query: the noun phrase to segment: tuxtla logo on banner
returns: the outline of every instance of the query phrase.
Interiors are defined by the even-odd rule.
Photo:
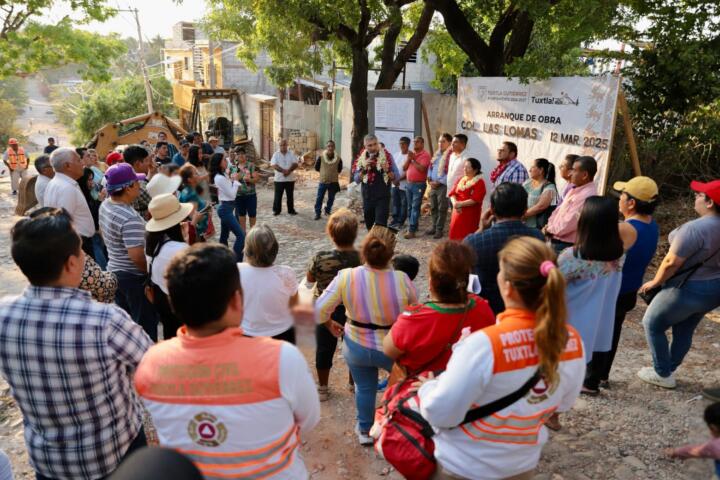
[[[559,77],[537,82],[523,83],[517,78],[491,77],[459,78],[457,110],[458,131],[468,136],[467,155],[480,160],[486,183],[490,185],[489,174],[497,165],[497,152],[505,141],[514,142],[518,148],[518,158],[528,170],[536,158],[546,158],[555,165],[559,191],[565,184],[556,169],[568,154],[587,155],[595,158],[598,163],[598,172],[595,178],[599,191],[603,190],[607,180],[609,159],[615,120],[619,81],[619,77],[604,76],[600,77]]]

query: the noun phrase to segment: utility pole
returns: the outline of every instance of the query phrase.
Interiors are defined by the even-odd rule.
[[[214,41],[210,38],[208,39],[209,61],[209,66],[208,64],[209,72],[209,80],[211,89],[216,89],[216,73],[214,61]]]
[[[118,9],[119,12],[129,12],[134,14],[137,27],[138,40],[139,46],[139,64],[144,80],[148,113],[153,113],[154,111],[152,96],[152,90],[144,58],[145,53],[143,39],[139,20],[138,9]]]

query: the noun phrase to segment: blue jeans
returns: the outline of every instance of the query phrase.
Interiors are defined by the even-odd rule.
[[[319,183],[318,186],[316,201],[315,206],[315,214],[319,217],[321,213],[323,200],[324,200],[325,192],[329,195],[325,209],[325,213],[329,215],[331,212],[335,197],[335,196],[340,186],[336,183]]]
[[[427,184],[424,182],[410,182],[407,184],[406,191],[407,207],[409,211],[409,232],[416,232],[418,229],[422,200]]]
[[[236,236],[233,248],[238,262],[242,262],[243,258],[244,239],[245,235],[234,213],[235,205],[235,201],[222,201],[217,209],[217,213],[221,223],[220,243],[227,246],[229,237],[231,231]]]
[[[392,186],[391,191],[391,202],[392,206],[391,213],[391,225],[398,225],[402,226],[406,220],[408,212],[407,196],[405,191],[396,186]]]
[[[689,281],[680,288],[671,286],[663,288],[652,301],[643,318],[643,324],[650,349],[652,354],[655,371],[662,377],[667,377],[679,367],[692,344],[692,338],[695,329],[705,314],[720,306],[720,279],[708,280]],[[668,329],[672,329],[672,344],[669,343],[665,333]]]
[[[378,369],[382,368],[388,371],[392,369],[393,361],[381,351],[367,348],[351,340],[345,335],[342,352],[355,383],[355,394],[357,417],[361,432],[365,433],[369,432],[374,420],[375,405],[378,382]]]
[[[102,270],[106,270],[107,264],[107,257],[106,248],[103,240],[100,234],[96,233],[92,238],[94,257],[95,260]]]
[[[134,321],[141,326],[153,341],[157,342],[158,337],[157,332],[157,328],[159,319],[155,308],[148,300],[145,294],[145,285],[146,275],[140,273],[124,271],[114,271],[118,281],[118,286],[115,297],[115,303],[129,314]]]

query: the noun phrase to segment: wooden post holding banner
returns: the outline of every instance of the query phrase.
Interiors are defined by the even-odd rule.
[[[621,86],[618,91],[618,101],[622,114],[625,134],[627,139],[630,152],[631,161],[634,175],[639,176],[641,175],[641,171],[638,153],[632,127],[632,123],[626,98]]]
[[[432,129],[430,128],[429,119],[424,101],[421,100],[421,106],[423,119],[426,126],[427,140],[428,151],[432,154],[433,150],[433,146]]]

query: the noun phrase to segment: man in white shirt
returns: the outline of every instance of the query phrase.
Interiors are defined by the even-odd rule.
[[[466,135],[459,133],[453,137],[451,145],[452,151],[448,162],[447,185],[447,190],[448,196],[458,180],[464,175],[464,164],[467,157],[465,151],[467,146],[468,138]]]
[[[90,209],[77,181],[83,174],[83,165],[80,157],[76,151],[70,148],[62,147],[54,150],[50,157],[50,161],[55,171],[55,175],[48,183],[44,192],[43,207],[65,208],[71,216],[74,228],[82,238],[82,246],[85,253],[94,258],[94,252],[92,238],[96,232],[94,221]]]
[[[407,158],[409,151],[410,137],[401,137],[399,141],[399,151],[393,154],[393,163],[395,176],[391,190],[391,227],[399,230],[403,228],[408,215],[408,209],[406,193],[407,184],[406,175],[402,168]]]
[[[38,174],[35,185],[35,194],[39,207],[44,207],[44,196],[47,185],[54,176],[55,172],[51,164],[49,155],[42,155],[35,160],[35,167],[38,172]]]
[[[289,215],[298,215],[294,208],[294,189],[295,179],[294,170],[298,168],[298,163],[297,158],[294,153],[288,150],[288,143],[286,139],[281,139],[279,145],[279,150],[274,153],[271,159],[271,165],[275,171],[274,176],[274,190],[273,213],[276,216],[281,213],[281,207],[283,192],[286,192],[287,208]]]

